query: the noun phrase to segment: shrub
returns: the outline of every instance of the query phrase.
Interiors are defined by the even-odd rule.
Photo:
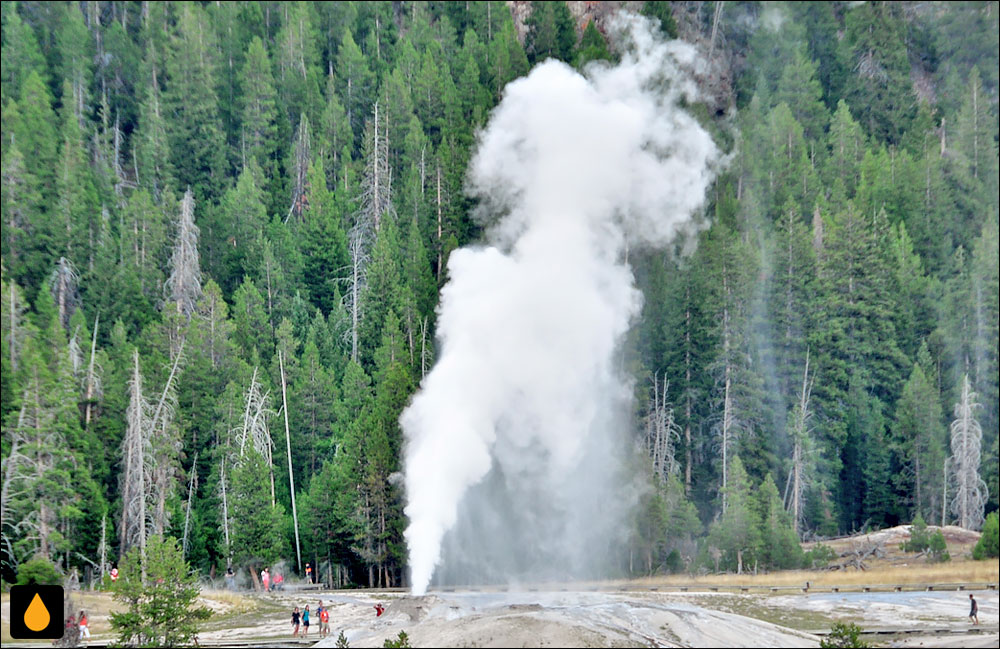
[[[997,558],[1000,554],[1000,523],[997,512],[992,512],[986,518],[983,528],[981,537],[973,549],[973,558],[977,560],[981,560],[989,558]]]
[[[910,539],[901,545],[901,549],[906,552],[923,552],[929,548],[931,540],[931,536],[927,529],[927,524],[918,512],[910,528]]]
[[[383,647],[388,648],[409,648],[410,646],[408,636],[405,631],[400,631],[396,640],[387,638],[384,642]]]
[[[806,568],[816,569],[826,567],[831,561],[837,557],[836,552],[829,546],[818,542],[814,547],[804,554],[804,563]]]
[[[675,574],[681,570],[682,564],[681,558],[679,553],[675,548],[666,556],[664,563],[664,567],[667,572],[671,574]]]
[[[20,565],[17,574],[17,585],[33,584],[44,585],[61,585],[63,582],[63,576],[51,561],[40,555],[39,555]]]
[[[837,649],[858,648],[862,649],[870,647],[870,644],[860,639],[860,635],[862,631],[861,627],[853,623],[848,623],[836,622],[832,625],[830,634],[821,640],[820,645],[823,649]]]
[[[945,562],[950,560],[950,555],[947,551],[947,547],[945,539],[941,531],[937,530],[931,535],[927,550],[931,562]]]
[[[114,600],[125,605],[126,611],[110,613],[111,626],[119,635],[119,646],[178,647],[196,644],[198,623],[211,615],[210,609],[203,607],[191,608],[200,592],[196,576],[192,574],[175,539],[157,535],[148,538],[144,562],[138,547],[130,549],[120,563],[120,577],[114,588]]]
[[[336,647],[340,649],[349,649],[350,646],[346,637],[342,629],[336,640]]]

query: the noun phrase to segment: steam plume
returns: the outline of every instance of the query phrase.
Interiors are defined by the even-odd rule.
[[[694,86],[682,71],[696,65],[695,50],[679,41],[659,42],[646,20],[630,14],[619,19],[615,29],[625,51],[618,66],[591,65],[583,76],[562,63],[550,60],[506,87],[504,98],[492,115],[469,169],[469,193],[481,199],[480,217],[494,220],[487,246],[455,250],[448,262],[449,281],[442,291],[438,330],[440,359],[401,418],[407,440],[405,470],[407,530],[413,593],[424,594],[442,557],[442,546],[448,534],[461,536],[464,556],[491,578],[498,569],[530,574],[541,565],[566,576],[611,542],[623,506],[614,499],[623,487],[619,460],[628,444],[623,414],[630,394],[629,381],[618,372],[616,351],[642,303],[623,255],[628,245],[668,243],[702,204],[717,153],[711,137],[678,104],[694,96]]]

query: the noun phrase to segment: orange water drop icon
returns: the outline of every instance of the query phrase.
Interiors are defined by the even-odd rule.
[[[37,592],[33,598],[26,610],[24,616],[24,622],[28,629],[35,632],[39,632],[45,629],[49,625],[50,619],[50,614]]]

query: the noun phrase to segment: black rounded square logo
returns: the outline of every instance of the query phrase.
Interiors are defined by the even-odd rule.
[[[64,592],[62,586],[33,585],[15,585],[10,588],[10,633],[13,639],[59,639],[64,635]]]

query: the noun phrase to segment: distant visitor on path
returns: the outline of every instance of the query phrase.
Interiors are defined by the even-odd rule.
[[[320,636],[325,637],[329,635],[329,612],[328,608],[322,607],[320,614]]]
[[[84,639],[89,639],[91,635],[89,629],[89,621],[85,611],[81,610],[79,614],[79,620],[78,624],[80,633],[80,637]]]
[[[225,580],[228,590],[236,590],[235,575],[233,571],[231,566],[228,566],[225,575]]]
[[[376,611],[376,616],[379,617],[384,613],[384,607],[381,603],[377,603],[374,607]]]
[[[312,578],[312,569],[311,564],[307,562],[305,566],[305,575],[307,583],[313,583]]]
[[[969,617],[970,621],[975,625],[979,625],[978,614],[978,604],[973,595],[970,592],[969,597],[971,605]]]
[[[310,610],[307,604],[304,609],[302,613],[302,624],[303,630],[302,635],[304,636],[308,635],[309,628],[310,624]]]
[[[297,637],[299,632],[300,620],[300,615],[299,608],[295,607],[292,612],[291,621],[293,629],[292,637]]]

